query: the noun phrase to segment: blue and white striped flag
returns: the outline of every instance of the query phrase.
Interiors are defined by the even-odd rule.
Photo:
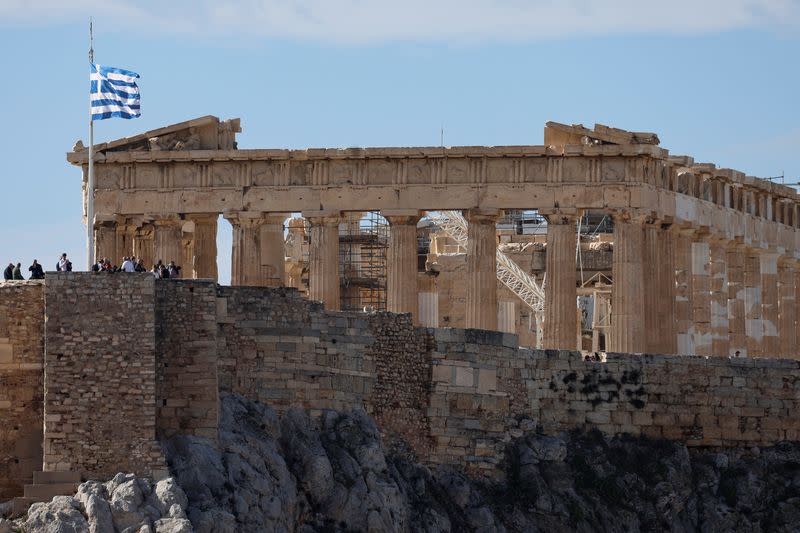
[[[99,120],[114,117],[119,117],[127,119],[139,117],[141,115],[140,108],[140,96],[138,87],[135,80],[140,77],[137,73],[119,68],[107,67],[96,64],[90,64],[90,90],[91,116],[92,120]]]

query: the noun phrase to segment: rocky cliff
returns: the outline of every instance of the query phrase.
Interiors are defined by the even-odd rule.
[[[297,531],[302,532],[397,531],[429,532],[462,531],[705,531],[800,531],[800,443],[785,443],[769,449],[711,451],[691,449],[672,442],[619,437],[610,439],[595,432],[544,436],[531,432],[509,443],[503,467],[503,482],[476,481],[450,468],[429,469],[413,462],[407,455],[386,453],[374,422],[362,412],[326,412],[318,421],[296,409],[279,418],[270,408],[235,395],[222,397],[219,449],[200,437],[178,437],[165,444],[169,462],[179,488],[135,484],[141,495],[126,521],[113,515],[119,484],[112,487],[83,484],[83,494],[95,487],[96,500],[91,508],[86,496],[33,506],[26,523],[28,531],[82,531],[88,529],[58,529],[59,506],[85,518],[89,528],[94,510],[108,504],[114,531],[190,531],[184,512],[197,532]]]

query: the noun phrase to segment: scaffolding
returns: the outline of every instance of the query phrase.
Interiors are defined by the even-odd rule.
[[[389,224],[376,210],[364,213],[350,213],[339,228],[339,272],[341,309],[353,311],[386,311],[387,263],[387,254],[389,234]]]
[[[547,222],[545,218],[538,214],[538,210],[506,210],[501,218],[497,221],[497,228],[501,230],[513,230],[516,235],[544,235],[547,231]]]

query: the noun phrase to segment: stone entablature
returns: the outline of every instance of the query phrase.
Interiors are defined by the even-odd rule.
[[[388,209],[490,209],[631,210],[636,214],[707,229],[723,238],[742,240],[750,246],[794,251],[799,241],[795,230],[800,224],[797,193],[791,188],[707,163],[697,164],[689,156],[670,156],[667,150],[651,144],[573,144],[542,146],[365,148],[288,150],[278,149],[234,150],[123,151],[125,139],[108,144],[118,151],[106,151],[103,145],[97,146],[95,207],[98,218],[239,211],[272,212],[320,210],[342,211]],[[87,151],[68,153],[69,162],[86,167]]]

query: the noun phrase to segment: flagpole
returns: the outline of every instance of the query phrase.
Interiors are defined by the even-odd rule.
[[[90,100],[89,141],[89,155],[88,168],[87,191],[87,270],[91,271],[92,267],[95,263],[94,250],[94,172],[93,124],[91,104],[91,89],[89,99]],[[91,65],[94,61],[93,40],[92,20],[90,16],[89,27],[89,59]]]

